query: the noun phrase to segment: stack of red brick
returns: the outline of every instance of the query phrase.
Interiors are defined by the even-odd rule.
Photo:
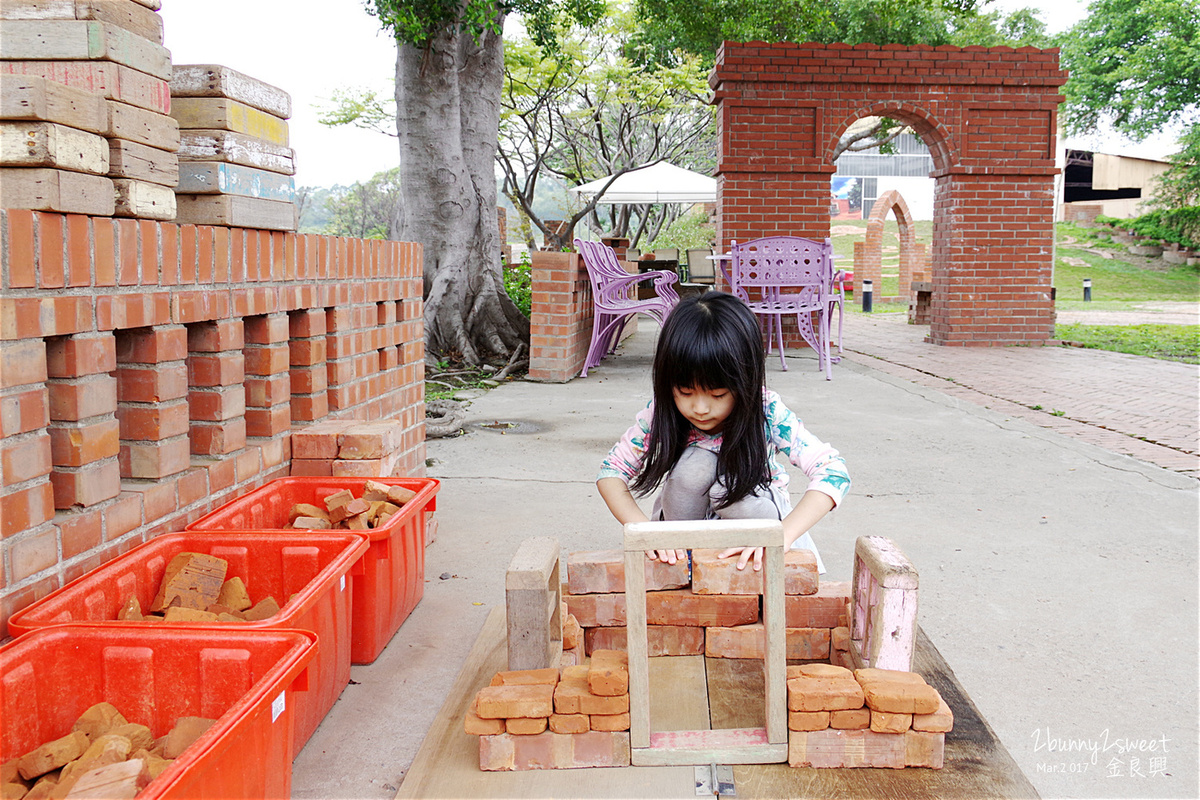
[[[850,670],[830,664],[811,664],[788,667],[788,689],[789,765],[796,767],[868,767],[901,769],[907,766],[941,769],[943,762],[945,733],[953,728],[953,714],[938,692],[915,673],[891,670],[869,669]]]
[[[762,571],[736,569],[737,558],[718,559],[716,550],[692,550],[691,578],[686,560],[671,564],[646,560],[647,649],[650,656],[689,655],[730,658],[763,658],[766,632],[761,621]],[[785,617],[788,659],[845,662],[849,644],[848,611],[850,589],[849,582],[819,582],[814,555],[804,549],[785,552]],[[623,552],[614,550],[572,553],[569,557],[566,601],[569,610],[583,628],[586,651],[626,648],[626,613]]]
[[[610,650],[596,650],[589,665],[567,666],[560,671],[554,668],[499,672],[488,686],[480,690],[465,718],[464,726],[466,733],[480,736],[480,770],[499,771],[619,766],[630,765],[628,664],[626,653]]]
[[[402,463],[404,436],[404,425],[398,420],[382,420],[367,422],[356,420],[325,420],[292,432],[292,459],[291,476],[391,477]]]

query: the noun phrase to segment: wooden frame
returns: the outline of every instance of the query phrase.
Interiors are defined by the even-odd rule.
[[[781,522],[766,520],[713,520],[631,523],[624,527],[625,575],[629,667],[631,738],[631,763],[636,766],[786,763],[788,744],[786,682],[786,643],[783,578],[783,535]],[[649,671],[644,564],[646,550],[693,548],[720,549],[732,547],[764,547],[763,621],[765,632],[765,676],[766,728],[661,732],[651,735],[649,708]]]
[[[909,560],[892,540],[877,536],[861,536],[856,541],[852,588],[851,625],[849,654],[855,668],[869,667],[905,671],[911,671],[914,650],[918,599],[918,574]]]
[[[509,670],[539,669],[559,666],[562,653],[562,628],[560,562],[560,547],[556,538],[538,537],[524,540],[514,555],[506,573],[506,611],[508,666]]]

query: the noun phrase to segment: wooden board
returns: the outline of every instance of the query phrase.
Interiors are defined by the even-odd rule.
[[[138,4],[155,11],[161,10],[161,0],[133,0]]]
[[[179,134],[178,123],[170,116],[153,112],[124,103],[106,100],[109,118],[109,130],[108,135],[112,138],[123,139],[167,151],[177,151],[179,147]]]
[[[1037,798],[1036,792],[991,730],[929,639],[919,629],[914,669],[940,692],[955,713],[955,729],[946,736],[944,769],[829,769],[791,768],[784,764],[734,766],[738,798],[899,798]],[[694,797],[693,767],[631,767],[618,769],[485,773],[478,769],[478,744],[462,731],[463,717],[475,694],[505,662],[504,617],[493,610],[446,701],[430,729],[400,788],[398,798],[455,797],[611,797],[677,798]],[[758,706],[754,673],[761,675],[761,664],[727,659],[705,659],[710,704],[718,691],[728,698],[711,705],[713,727],[740,727],[751,721],[741,711],[748,706]],[[683,662],[702,657],[651,658],[650,684],[657,694],[668,692],[671,681],[695,682],[696,667]],[[671,711],[655,706],[656,724],[669,717]],[[689,717],[677,729],[696,729],[701,723]],[[680,696],[693,690],[680,685]]]
[[[122,64],[168,81],[171,74],[170,52],[163,46],[112,24],[86,20],[0,20],[0,60],[105,60]]]
[[[506,772],[484,772],[479,769],[479,738],[463,732],[463,717],[479,689],[488,684],[495,673],[506,668],[507,648],[504,638],[505,620],[502,608],[491,611],[457,678],[408,771],[396,796],[399,800],[438,797],[522,798],[539,797],[606,798],[633,797],[694,797],[693,769],[689,767],[637,768],[607,768]]]
[[[132,0],[0,0],[0,19],[87,20],[110,23],[151,41],[159,45],[163,45],[163,23],[159,14]]]
[[[230,194],[292,202],[295,198],[294,181],[292,177],[273,172],[225,162],[185,162],[179,171],[178,192],[192,194]]]
[[[701,655],[689,656],[662,656],[650,658],[648,676],[650,688],[650,718],[652,722],[651,732],[704,730],[710,727],[708,706],[709,702],[708,687],[705,672],[705,658]]]
[[[56,123],[86,131],[103,135],[108,131],[108,113],[102,97],[80,89],[66,86],[35,76],[0,74],[0,118],[7,120],[36,120]]]
[[[166,81],[122,65],[106,61],[0,61],[0,73],[34,75],[62,84],[102,95],[105,99],[116,100],[159,113],[170,113],[170,94],[169,85]]]
[[[120,178],[113,180],[115,193],[115,216],[162,220],[171,220],[175,218],[177,205],[175,192],[169,187],[147,182]]]
[[[0,166],[47,167],[104,175],[109,169],[109,142],[102,136],[48,122],[0,122]]]
[[[224,98],[200,97],[183,97],[173,96],[171,113],[183,129],[208,129],[227,130],[243,134],[281,146],[288,146],[289,138],[288,123],[282,119],[240,102]]]
[[[289,175],[294,175],[294,152],[291,148],[268,143],[243,134],[220,130],[203,129],[199,130],[181,130],[179,156],[181,162],[194,161],[219,161],[244,165]]]
[[[109,176],[115,178],[126,178],[158,184],[174,189],[179,179],[179,163],[177,154],[122,139],[109,139]]]
[[[237,101],[283,119],[291,117],[291,96],[284,90],[221,65],[201,64],[197,65],[174,65],[170,86],[172,95],[178,97],[222,97]]]
[[[97,216],[112,216],[114,209],[114,190],[112,181],[106,177],[46,168],[0,168],[0,207],[85,214]]]
[[[176,194],[177,208],[176,221],[182,224],[220,225],[271,230],[296,230],[296,211],[293,203],[228,195],[198,195]]]

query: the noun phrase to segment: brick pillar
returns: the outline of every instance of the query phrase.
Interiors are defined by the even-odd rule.
[[[47,432],[47,364],[45,343],[40,338],[0,342],[0,497],[0,536],[5,587],[16,584],[58,563],[57,530],[50,522],[54,513],[50,438]]]
[[[291,393],[289,345],[289,320],[284,312],[269,315],[252,317],[245,319],[245,403],[246,435],[252,437],[272,437],[290,430],[291,421]]]
[[[306,309],[289,313],[289,355],[291,394],[291,419],[295,422],[319,421],[328,415],[327,377],[326,366],[325,313],[323,309]]]
[[[378,379],[381,390],[372,393],[374,406],[370,416],[374,419],[392,418],[401,410],[400,397],[398,391],[401,387],[401,376],[398,369],[400,361],[399,356],[400,329],[396,322],[399,312],[399,303],[394,301],[377,303],[377,326],[372,332],[375,338],[374,344],[378,351],[380,373]]]
[[[196,323],[188,327],[188,404],[191,423],[189,434],[192,455],[221,456],[241,450],[246,445],[246,399],[244,386],[245,368],[243,323],[240,319],[224,319],[216,321]]]
[[[118,460],[120,448],[120,427],[116,417],[117,403],[116,381],[110,374],[117,366],[115,335],[110,332],[55,337],[47,342],[47,366],[51,399],[49,432],[54,469],[51,475],[56,508],[65,509],[75,506],[93,506],[120,494],[121,471]]]
[[[181,472],[191,466],[188,436],[188,420],[187,329],[181,325],[163,325],[117,332],[117,418],[119,422],[121,443],[119,458],[122,478],[157,479]]]
[[[593,323],[593,307],[591,287],[582,259],[577,254],[546,251],[532,253],[532,284],[531,333],[529,378],[536,381],[566,382],[578,375],[586,358],[590,343]]]
[[[361,306],[352,306],[326,309],[326,332],[328,396],[329,411],[343,411],[353,408],[367,401],[367,382],[358,380],[369,374],[364,348],[366,322],[364,315],[365,308]]]

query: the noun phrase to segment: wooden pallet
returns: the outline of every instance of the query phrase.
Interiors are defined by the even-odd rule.
[[[463,732],[463,717],[476,693],[507,665],[504,609],[492,610],[400,787],[397,798],[460,797],[519,798],[551,797],[674,798],[695,797],[693,766],[670,766],[506,772],[481,772],[478,767],[478,738]],[[738,798],[928,798],[1037,798],[1037,793],[981,715],[929,639],[918,629],[912,668],[940,692],[955,715],[955,729],[945,737],[945,768],[938,770],[911,768],[901,770],[789,768],[786,764],[740,765],[733,767]],[[695,730],[702,728],[749,728],[765,726],[764,683],[761,662],[682,656],[650,659],[649,680],[653,731]]]

